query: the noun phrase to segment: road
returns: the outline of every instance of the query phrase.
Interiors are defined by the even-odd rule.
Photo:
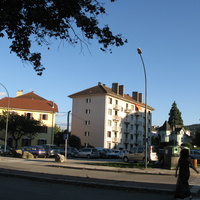
[[[0,195],[0,199],[9,200],[38,200],[61,200],[65,199],[70,200],[83,200],[81,199],[90,200],[108,200],[112,199],[116,200],[129,199],[141,199],[143,200],[150,199],[159,200],[157,199],[167,200],[174,199],[172,195],[163,194],[143,193],[128,191],[105,189],[87,187],[71,185],[65,185],[56,183],[42,182],[24,179],[17,178],[5,177],[1,176],[0,186],[1,190]]]

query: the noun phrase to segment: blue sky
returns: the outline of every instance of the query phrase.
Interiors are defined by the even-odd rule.
[[[0,55],[1,77],[0,82],[6,87],[9,92],[10,97],[15,97],[17,90],[22,90],[26,93],[33,91],[37,94],[48,100],[54,101],[59,107],[56,123],[66,129],[67,113],[72,107],[72,100],[67,96],[69,95],[96,85],[100,82],[104,83],[110,88],[115,81],[125,86],[125,93],[131,95],[133,90],[143,93],[143,102],[144,100],[144,75],[141,61],[137,51],[138,46],[143,50],[143,57],[145,64],[147,73],[148,93],[148,104],[156,110],[153,112],[152,125],[161,126],[167,118],[173,102],[176,101],[178,107],[182,114],[182,117],[185,125],[195,124],[199,122],[200,117],[199,112],[200,108],[199,104],[200,100],[199,88],[200,62],[200,27],[199,23],[200,19],[200,0],[117,0],[114,4],[107,0],[100,0],[106,2],[105,7],[108,14],[99,18],[101,24],[108,24],[115,34],[120,33],[129,41],[122,47],[113,47],[113,54],[101,52],[100,47],[95,40],[90,41],[89,52],[85,45],[82,51],[80,45],[73,47],[64,42],[51,40],[52,44],[49,51],[46,47],[40,47],[34,46],[33,50],[41,52],[43,65],[46,69],[42,76],[37,76],[31,66],[22,63],[21,61],[14,53],[10,54],[9,47],[10,41],[1,38]],[[0,86],[0,90],[1,98],[5,96],[5,89]]]

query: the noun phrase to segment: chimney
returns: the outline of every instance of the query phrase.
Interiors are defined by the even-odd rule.
[[[112,91],[116,93],[117,94],[119,94],[119,84],[117,83],[112,83]]]
[[[16,97],[23,95],[23,90],[18,90],[16,94]]]
[[[139,102],[143,103],[142,102],[142,93],[139,93]]]
[[[139,101],[139,96],[138,92],[132,92],[132,96],[133,100],[138,101]]]
[[[124,85],[120,85],[119,88],[119,94],[123,96],[124,98]]]

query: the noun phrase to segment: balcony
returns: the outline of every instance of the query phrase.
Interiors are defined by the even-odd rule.
[[[121,106],[118,105],[118,104],[114,104],[116,105],[113,105],[113,109],[116,110],[118,110],[119,111],[121,107]]]
[[[112,142],[115,143],[120,143],[121,139],[120,138],[112,137]]]
[[[130,124],[131,120],[127,118],[124,118],[124,123],[126,124]]]
[[[113,131],[118,132],[122,129],[121,128],[117,126],[113,126],[112,129]]]
[[[141,116],[142,115],[141,112],[138,111],[134,114],[137,116]]]
[[[142,121],[140,121],[136,120],[135,123],[136,126],[142,126]]]
[[[124,130],[124,134],[129,134],[131,131],[131,129],[127,128]]]
[[[130,113],[131,111],[131,109],[127,108],[123,111],[126,113]]]
[[[117,115],[114,115],[113,118],[114,121],[120,121],[121,119],[122,118]]]

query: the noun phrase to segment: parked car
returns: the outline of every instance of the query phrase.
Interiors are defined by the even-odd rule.
[[[46,157],[47,155],[47,153],[45,149],[43,148],[45,147],[39,146],[26,146],[26,148],[25,146],[22,150],[23,155],[25,151],[29,152],[29,153],[33,154],[33,155],[35,158],[40,157]]]
[[[116,154],[117,158],[124,158],[122,157],[126,154],[121,150],[116,150],[116,149],[112,151]]]
[[[119,158],[119,156],[118,152],[116,152],[113,150],[105,148],[97,147],[95,148],[99,151],[101,159],[102,158]]]
[[[193,159],[198,159],[196,160],[200,161],[200,151],[196,150],[190,150],[190,157]]]
[[[6,152],[4,152],[5,148],[5,145],[0,145],[0,155],[11,155],[11,148],[10,147],[6,145]]]
[[[67,150],[67,156],[68,158],[72,157],[77,158],[78,156],[79,151],[74,147],[68,147]],[[60,154],[65,155],[65,147],[61,147],[60,150]]]
[[[145,161],[145,146],[139,146],[132,148],[129,152],[129,153],[123,156],[123,161],[126,162],[132,162]],[[148,159],[147,157],[148,162],[153,162],[158,161],[158,148],[155,146],[149,146],[148,149],[148,155],[147,153]]]
[[[47,157],[53,157],[57,154],[60,153],[60,150],[58,146],[57,145],[45,144],[43,145],[42,145],[46,151],[47,153]]]
[[[78,155],[79,157],[92,158],[99,158],[100,156],[100,154],[98,150],[94,148],[82,148],[81,150],[80,148]]]

